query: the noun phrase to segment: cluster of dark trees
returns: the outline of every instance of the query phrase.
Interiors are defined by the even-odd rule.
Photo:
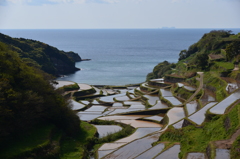
[[[154,67],[153,72],[149,73],[147,76],[147,80],[159,78],[165,77],[163,76],[170,73],[172,69],[176,67],[176,64],[172,63],[169,63],[168,61],[164,61],[160,63]]]
[[[194,60],[192,60],[192,63],[200,68],[204,70],[208,65],[208,55],[212,53],[215,54],[219,54],[221,53],[221,49],[225,49],[226,51],[226,60],[229,61],[236,57],[240,54],[240,38],[234,38],[230,36],[235,34],[231,34],[232,31],[226,30],[214,30],[209,33],[204,34],[202,38],[196,43],[190,46],[188,50],[182,50],[179,54],[179,61],[182,60],[186,59],[192,55]]]
[[[80,129],[79,125],[80,121],[78,117],[70,108],[67,102],[60,94],[55,91],[53,87],[50,83],[50,76],[41,70],[35,67],[32,67],[26,64],[23,59],[19,57],[19,53],[13,50],[13,45],[10,46],[0,42],[0,143],[6,143],[10,139],[22,133],[26,132],[30,129],[40,124],[50,123],[54,125],[65,132],[69,135],[74,136],[78,133]]]

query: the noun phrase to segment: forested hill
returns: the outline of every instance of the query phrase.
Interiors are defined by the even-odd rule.
[[[160,63],[154,67],[153,72],[149,73],[146,80],[157,78],[173,76],[178,77],[184,78],[188,78],[195,75],[197,71],[201,71],[208,72],[215,71],[218,77],[221,76],[227,76],[231,77],[236,78],[238,71],[232,72],[230,71],[234,69],[234,63],[237,67],[239,63],[240,53],[240,33],[236,34],[232,34],[231,31],[221,30],[214,30],[210,32],[205,34],[204,34],[202,38],[197,42],[191,45],[188,49],[182,50],[179,54],[179,60],[176,64],[165,61]]]
[[[62,96],[54,90],[52,85],[49,83],[49,79],[45,79],[45,73],[33,67],[26,65],[18,55],[17,53],[8,48],[9,46],[0,42],[0,154],[8,154],[7,152],[3,152],[3,149],[15,142],[16,138],[24,135],[28,138],[31,134],[32,130],[41,131],[47,130],[52,131],[56,128],[56,130],[61,130],[71,136],[76,135],[80,129],[79,125],[80,121],[78,116],[72,111]],[[24,139],[23,146],[26,141]]]
[[[22,59],[27,65],[36,67],[46,72],[55,76],[57,76],[72,73],[79,70],[79,69],[75,67],[75,62],[81,61],[82,60],[80,56],[76,53],[72,52],[67,52],[61,51],[54,47],[48,45],[42,42],[37,41],[28,39],[20,38],[13,38],[9,36],[0,33],[0,42],[2,42],[8,45],[10,50],[17,52]]]

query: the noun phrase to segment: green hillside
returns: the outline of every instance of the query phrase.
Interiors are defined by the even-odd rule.
[[[182,50],[179,54],[179,60],[176,64],[165,61],[160,63],[154,67],[153,72],[149,73],[147,77],[147,81],[151,79],[158,78],[165,78],[165,80],[176,81],[183,81],[187,82],[191,84],[194,83],[193,79],[190,77],[194,77],[198,71],[203,71],[206,75],[204,81],[206,88],[212,91],[215,91],[216,97],[218,101],[222,99],[228,95],[224,89],[227,83],[221,77],[229,77],[235,79],[240,80],[240,72],[237,68],[239,68],[239,63],[240,37],[240,33],[236,34],[231,34],[231,31],[218,30],[214,30],[209,33],[204,34],[202,38],[196,43],[192,45],[186,50]],[[231,71],[235,68],[236,67],[236,71]]]
[[[17,52],[24,62],[26,62],[29,66],[33,66],[55,76],[57,76],[72,73],[79,70],[79,69],[75,67],[75,62],[80,61],[82,60],[80,56],[76,53],[72,52],[67,52],[61,51],[54,47],[53,47],[41,42],[33,40],[21,38],[12,38],[6,35],[0,33],[0,42],[2,42],[8,45],[10,50]]]
[[[49,155],[53,155],[60,152],[56,151],[61,137],[64,134],[71,137],[78,136],[80,131],[80,121],[78,116],[71,110],[66,101],[60,94],[55,91],[53,87],[49,82],[48,76],[42,71],[30,66],[26,65],[16,52],[12,51],[7,45],[0,42],[0,148],[0,158],[19,158],[19,154],[23,159],[25,155],[27,156],[31,156],[35,154]],[[49,150],[49,154],[45,152]]]

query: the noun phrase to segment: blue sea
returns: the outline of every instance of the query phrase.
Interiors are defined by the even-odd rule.
[[[177,62],[179,53],[181,50],[186,49],[191,45],[197,42],[204,34],[209,32],[214,29],[81,29],[77,30],[0,30],[0,32],[13,37],[19,37],[41,41],[64,51],[73,51],[79,54],[84,59],[91,59],[91,61],[84,61],[76,63],[76,67],[81,68],[81,70],[73,74],[69,74],[62,78],[57,79],[62,80],[73,81],[79,83],[85,83],[93,85],[119,85],[134,84],[144,82],[148,73],[152,71],[155,65],[165,60],[172,62]],[[240,29],[230,29],[235,33],[240,32]]]

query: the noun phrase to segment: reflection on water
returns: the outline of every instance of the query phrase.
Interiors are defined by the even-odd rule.
[[[102,145],[99,149],[99,151],[105,150],[109,150],[116,149],[120,147],[125,144],[127,143],[124,142],[116,142],[112,143],[106,143]]]
[[[172,97],[173,96],[170,90],[162,89],[160,89],[161,93],[163,97]]]
[[[161,134],[153,134],[155,135],[148,136],[144,138],[136,140],[130,143],[125,146],[124,146],[110,154],[103,158],[106,159],[131,159],[137,156],[148,149],[152,147],[152,145],[151,144],[156,141],[157,141],[160,135]]]
[[[116,97],[114,98],[118,101],[125,101],[129,100],[129,97],[127,96],[122,96],[118,97]]]
[[[192,101],[188,103],[187,102],[186,106],[188,114],[189,115],[190,115],[196,111],[197,109],[197,105],[198,105],[197,101]]]
[[[98,158],[100,159],[110,153],[114,151],[114,149],[110,150],[108,150],[98,151]]]
[[[171,105],[175,105],[174,106],[182,104],[176,97],[163,97],[166,99],[171,103],[173,104]]]
[[[176,122],[185,117],[184,110],[185,109],[178,107],[177,107],[170,109],[167,113],[168,119],[169,117],[169,121],[168,125],[170,125]]]
[[[239,99],[240,99],[240,90],[237,91],[233,93],[229,96],[217,104],[217,105],[210,109],[210,113],[211,112],[215,114],[224,114],[224,113],[226,109],[226,108]]]
[[[101,138],[108,135],[119,131],[122,130],[122,127],[115,125],[93,125],[96,127],[99,134],[99,138]]]
[[[66,81],[55,81],[59,83],[58,84],[53,86],[56,88],[57,89],[61,87],[74,84],[74,82]]]
[[[85,112],[89,112],[96,111],[102,112],[108,107],[102,106],[93,106],[85,110]]]
[[[148,98],[148,101],[150,105],[155,105],[158,100],[159,102],[159,98],[158,95],[144,95],[144,97]]]
[[[151,109],[149,110],[155,109],[159,109],[168,108],[168,106],[164,104],[160,101],[157,101],[157,104],[154,106],[148,109]]]
[[[140,105],[134,104],[130,106],[129,109],[145,109],[145,106],[141,104]]]
[[[197,124],[200,125],[204,122],[205,118],[205,114],[208,109],[217,103],[218,102],[212,102],[208,104],[195,113],[188,117],[188,118]]]
[[[175,129],[179,129],[182,128],[182,127],[184,120],[180,120],[180,121],[174,124],[173,126]]]
[[[226,149],[216,149],[216,159],[230,159],[230,150]]]
[[[95,114],[81,113],[76,114],[79,116],[80,120],[87,121],[88,121],[92,120],[101,116],[103,114],[96,114],[98,113]]]
[[[162,143],[159,144],[151,148],[142,154],[135,158],[136,159],[149,159],[155,157],[158,153],[162,151],[165,145]]]
[[[160,124],[155,123],[150,121],[136,120],[117,120],[115,121],[123,123],[128,124],[136,128],[143,127],[147,128],[150,127],[162,127],[162,125]]]
[[[159,128],[138,128],[133,134],[127,137],[116,141],[117,142],[130,142],[136,139],[141,138],[147,135],[156,131],[158,131],[161,129]]]
[[[134,104],[138,105],[141,105],[143,103],[136,101],[126,101],[125,100],[124,105],[136,105]]]
[[[132,120],[140,118],[148,117],[152,115],[115,115],[113,116],[108,116],[99,118],[99,119],[104,120],[127,120],[131,119]]]
[[[205,159],[206,158],[204,153],[188,153],[187,158],[188,159]]]
[[[160,122],[163,118],[164,117],[159,116],[155,115],[157,116],[152,116],[144,118],[145,119],[152,120]]]
[[[85,108],[85,105],[78,102],[76,102],[76,101],[71,99],[70,101],[72,105],[72,110],[78,110],[83,108],[84,106]]]
[[[184,85],[184,88],[190,91],[195,91],[196,89],[197,88],[192,88],[194,87]]]
[[[178,155],[180,151],[180,145],[174,145],[174,146],[165,151],[161,154],[154,159],[179,159],[178,156]]]

